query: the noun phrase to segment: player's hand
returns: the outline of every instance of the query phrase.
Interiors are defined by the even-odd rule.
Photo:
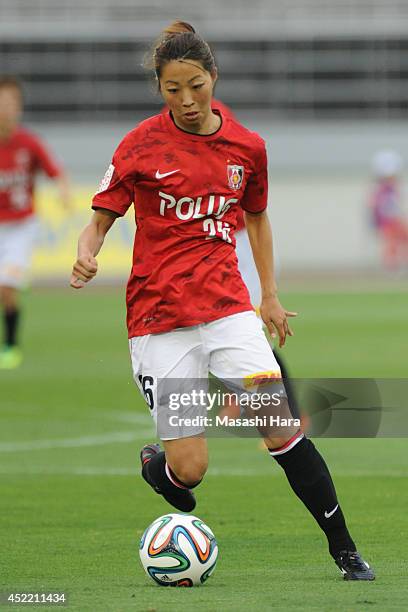
[[[285,310],[282,305],[281,305],[277,296],[272,296],[274,297],[263,298],[260,308],[260,312],[262,319],[266,326],[272,338],[276,338],[277,333],[279,336],[279,347],[285,346],[286,336],[293,336],[294,334],[288,323],[288,318],[297,316],[298,313]]]
[[[98,267],[97,260],[91,254],[86,256],[82,256],[78,258],[73,267],[70,283],[70,286],[76,289],[80,289],[96,275]]]

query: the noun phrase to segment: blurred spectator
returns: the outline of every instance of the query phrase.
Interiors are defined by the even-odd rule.
[[[384,150],[379,152],[374,156],[373,167],[375,182],[369,201],[372,223],[377,231],[382,243],[382,259],[384,268],[389,271],[395,272],[407,269],[408,263],[408,225],[405,218],[402,204],[401,181],[401,174],[403,166],[402,158],[397,152],[390,150]]]

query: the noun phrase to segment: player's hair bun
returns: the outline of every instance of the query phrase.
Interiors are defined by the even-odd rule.
[[[177,20],[171,23],[163,30],[151,49],[150,53],[146,56],[144,64],[146,68],[154,70],[157,80],[160,79],[162,69],[164,65],[173,60],[178,61],[192,60],[201,62],[204,69],[211,73],[216,72],[216,66],[214,58],[208,43],[201,38],[192,25],[185,21]]]
[[[165,39],[166,38],[179,34],[187,32],[196,33],[196,31],[192,25],[184,21],[176,20],[170,24],[163,30],[162,35]]]

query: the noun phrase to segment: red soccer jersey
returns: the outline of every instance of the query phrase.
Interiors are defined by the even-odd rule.
[[[42,169],[50,178],[59,175],[60,169],[52,159],[39,138],[24,128],[19,128],[6,140],[0,140],[0,223],[19,220],[33,214],[34,210],[33,196],[35,176]]]
[[[221,128],[212,135],[198,135],[183,131],[174,124],[170,113],[157,115],[143,122],[125,137],[114,154],[111,164],[92,203],[93,208],[105,208],[124,216],[133,201],[137,226],[133,256],[133,264],[127,288],[128,325],[129,337],[169,331],[176,328],[195,325],[252,309],[248,292],[238,271],[234,235],[239,207],[254,213],[263,211],[267,205],[267,160],[264,141],[231,118],[223,116]]]
[[[218,111],[223,117],[227,117],[236,120],[235,116],[232,110],[225,104],[219,100],[213,97],[211,104],[212,111]],[[237,218],[236,231],[240,231],[246,228],[243,210],[239,207],[237,210]],[[164,106],[161,112],[164,114],[168,112],[168,107]]]
[[[235,120],[235,116],[232,110],[225,104],[218,99],[214,98],[211,105],[213,110],[218,110],[224,115],[222,116],[227,116]],[[240,231],[245,229],[246,225],[245,224],[244,214],[242,209],[240,206],[237,211],[237,220],[236,231]]]

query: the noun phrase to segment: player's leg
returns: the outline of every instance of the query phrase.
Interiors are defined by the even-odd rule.
[[[23,359],[18,344],[18,334],[20,318],[19,295],[18,289],[4,285],[0,285],[0,302],[2,307],[3,327],[3,343],[0,352],[0,369],[12,369],[18,367]]]
[[[170,404],[170,398],[177,396],[180,390],[187,394],[197,379],[207,377],[208,373],[206,356],[203,355],[200,336],[197,328],[186,328],[163,334],[157,334],[131,339],[130,346],[134,377],[149,406],[157,427],[157,432],[164,446],[163,452],[158,444],[146,444],[141,451],[142,471],[143,478],[174,507],[185,512],[192,511],[196,503],[192,491],[201,481],[207,468],[208,458],[206,441],[203,435],[205,427],[184,425],[182,421],[197,415],[200,409],[193,406],[179,406],[177,410]]]
[[[163,441],[164,451],[161,450],[159,445],[146,445],[142,450],[141,456],[142,462],[142,474],[144,478],[154,489],[158,493],[162,494],[169,503],[178,509],[187,512],[192,511],[196,504],[195,499],[191,491],[201,483],[208,466],[208,454],[205,436],[199,435],[188,438]]]
[[[298,404],[295,390],[291,382],[286,364],[283,358],[281,353],[276,350],[273,350],[273,354],[281,372],[282,378],[284,381],[286,391],[288,400],[289,408],[292,416],[297,419],[301,419],[301,416]]]
[[[3,337],[5,346],[9,347],[16,346],[18,337],[17,334],[20,311],[19,304],[19,291],[14,287],[0,285],[0,302],[2,306],[3,313],[4,333]]]
[[[207,469],[208,459],[206,440],[202,435],[176,440],[163,441],[164,451],[156,444],[145,445],[141,451],[142,471],[142,476],[155,491],[163,496],[171,505],[184,512],[189,512],[193,510],[196,504],[194,496],[191,491],[201,483]]]
[[[208,465],[208,451],[206,438],[202,435],[199,435],[181,439],[163,441],[163,443],[171,477],[178,483],[191,488],[201,481],[207,471]]]
[[[389,223],[382,228],[383,248],[383,265],[385,270],[389,272],[396,272],[398,268],[398,243],[395,238],[395,232],[393,227],[391,223]]]
[[[336,490],[328,468],[324,460],[310,439],[300,433],[280,447],[274,444],[268,447],[269,453],[283,469],[290,485],[294,492],[307,508],[327,537],[330,553],[346,579],[372,580],[375,576],[367,563],[363,561],[348,530],[343,512],[337,497]]]
[[[327,537],[330,553],[346,578],[370,580],[375,576],[358,554],[354,543],[347,528],[345,520],[329,470],[324,460],[313,444],[301,431],[297,430],[290,435],[277,435],[273,432],[265,437],[265,442],[271,455],[282,468],[294,492],[307,508]],[[212,338],[222,338],[227,349],[217,351],[214,343],[210,369],[216,376],[225,379],[239,379],[248,380],[248,376],[255,376],[269,371],[274,372],[278,368],[277,363],[261,329],[261,324],[252,313],[243,313],[223,320],[223,329],[213,330]]]
[[[30,264],[32,251],[37,229],[36,219],[30,219],[17,222],[0,224],[0,300],[2,308],[3,322],[3,348],[0,354],[0,368],[9,369],[17,367],[23,361],[19,345],[19,330],[21,318],[20,289],[25,285],[27,274]]]
[[[399,263],[401,270],[405,272],[407,271],[408,257],[408,226],[403,219],[398,219],[396,222],[397,227],[398,241],[398,249]]]

